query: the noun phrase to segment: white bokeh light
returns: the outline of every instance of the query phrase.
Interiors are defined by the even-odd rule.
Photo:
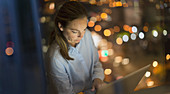
[[[154,37],[158,37],[158,31],[154,30],[153,29],[152,34]]]
[[[128,42],[129,38],[127,35],[124,35],[122,39],[123,39],[124,42]]]
[[[145,77],[150,77],[151,76],[151,72],[147,71],[145,74]]]
[[[111,69],[105,69],[104,73],[106,74],[104,75],[109,75],[113,72],[112,71]]]
[[[144,35],[145,36],[143,32],[140,32],[139,34],[139,38],[142,39],[144,39]]]
[[[167,30],[163,30],[163,35],[166,36],[167,34]]]
[[[131,38],[132,40],[136,40],[136,34],[132,33],[134,34],[131,34]]]
[[[137,31],[137,27],[136,26],[132,26],[132,32],[136,33]]]
[[[92,17],[91,16],[90,21],[96,22],[97,20],[97,18],[96,17]]]
[[[121,63],[122,61],[122,56],[116,56],[114,62],[117,63]]]
[[[157,67],[158,66],[158,62],[156,61],[155,60],[152,64],[153,67]]]
[[[129,58],[125,58],[122,60],[122,64],[125,65],[129,64]]]

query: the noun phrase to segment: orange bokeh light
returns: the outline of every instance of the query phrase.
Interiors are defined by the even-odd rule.
[[[129,27],[129,32],[132,33],[133,33],[132,28],[133,27]]]
[[[108,61],[108,57],[102,57],[99,59],[103,62],[107,62]]]
[[[97,21],[101,21],[101,17],[98,15],[96,16],[97,20]]]
[[[88,24],[89,27],[92,27],[96,24],[92,21],[89,21]]]
[[[148,32],[148,27],[146,26],[144,26],[143,29],[144,32]]]
[[[103,28],[99,25],[96,25],[94,28],[95,31],[99,31]]]
[[[114,26],[114,31],[116,32],[120,32],[120,27],[118,26]]]
[[[123,7],[128,7],[128,4],[127,3],[123,3]]]
[[[109,2],[109,7],[116,7],[116,2],[111,2],[110,4]]]
[[[106,19],[107,18],[107,14],[105,13],[101,13],[101,17],[102,19]]]
[[[123,28],[125,31],[129,31],[129,25],[124,25]]]
[[[9,56],[13,54],[14,51],[12,47],[8,47],[8,49],[7,47],[5,51],[6,55],[8,55]]]
[[[116,6],[119,6],[117,7],[122,6],[122,4],[119,0],[117,3],[116,1]]]

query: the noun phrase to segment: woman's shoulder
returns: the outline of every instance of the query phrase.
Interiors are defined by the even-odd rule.
[[[89,29],[86,29],[86,31],[85,35],[87,36],[91,36],[91,33]]]

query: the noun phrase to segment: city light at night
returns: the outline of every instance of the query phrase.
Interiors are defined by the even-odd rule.
[[[143,32],[140,32],[139,34],[139,38],[142,39],[144,39],[144,35],[145,36]]]
[[[95,25],[94,29],[95,31],[99,31],[103,28],[99,25]]]
[[[132,40],[135,40],[136,38],[136,34],[132,33],[134,34],[130,34],[132,35],[130,36]]]
[[[132,27],[132,32],[135,33],[137,33],[137,27],[135,26]]]
[[[124,42],[128,42],[129,38],[127,35],[123,35],[122,39],[123,39]]]
[[[105,69],[104,73],[106,74],[104,75],[109,75],[113,72],[112,71],[111,69]]]
[[[152,67],[157,67],[158,66],[158,62],[156,61],[154,61],[152,65],[154,66]]]
[[[6,55],[11,56],[14,52],[13,48],[12,47],[8,47],[8,49],[7,47],[5,51]]]
[[[123,42],[122,37],[121,39],[120,37],[116,39],[116,43],[119,45],[121,45]]]
[[[145,77],[150,77],[151,76],[151,72],[147,71],[145,74]]]

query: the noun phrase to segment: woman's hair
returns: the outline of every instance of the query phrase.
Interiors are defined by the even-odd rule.
[[[54,31],[55,32],[52,32],[49,42],[49,44],[52,44],[53,40],[54,41],[58,44],[60,48],[60,52],[63,58],[67,59],[68,60],[75,60],[69,56],[68,52],[69,48],[68,50],[68,45],[69,45],[67,40],[64,36],[62,32],[64,31],[60,31],[59,26],[58,28],[58,23],[60,23],[63,27],[64,29],[69,23],[69,22],[79,18],[87,17],[87,13],[85,8],[78,2],[74,1],[70,1],[66,2],[62,5],[58,11],[58,12],[55,18],[55,27],[56,27]]]

